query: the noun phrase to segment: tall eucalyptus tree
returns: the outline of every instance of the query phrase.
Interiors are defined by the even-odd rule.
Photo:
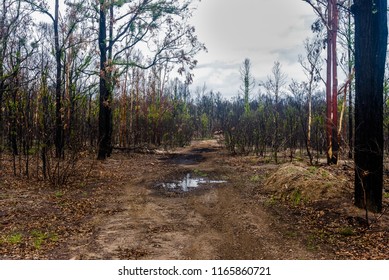
[[[181,65],[178,70],[181,74],[188,73],[198,62],[194,59],[194,55],[205,48],[197,39],[194,27],[190,26],[187,21],[192,13],[192,0],[181,1],[165,0],[141,0],[135,1],[121,0],[117,1],[109,0],[100,0],[96,8],[99,18],[99,34],[98,38],[100,54],[100,87],[99,138],[98,159],[103,160],[110,156],[112,149],[111,139],[112,135],[112,100],[117,76],[128,67],[138,67],[142,69],[148,69],[160,63],[173,63]],[[137,56],[132,56],[129,61],[126,52],[131,51],[135,52],[141,48],[146,58],[142,61],[137,60]],[[189,73],[188,81],[192,78]]]

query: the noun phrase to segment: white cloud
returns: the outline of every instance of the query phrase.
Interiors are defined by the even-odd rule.
[[[310,26],[316,17],[310,6],[300,0],[201,0],[192,22],[195,26],[200,40],[205,43],[209,52],[198,55],[199,67],[194,71],[195,77],[193,88],[201,86],[206,82],[208,89],[219,91],[228,98],[235,95],[238,91],[240,86],[239,67],[246,57],[251,59],[253,75],[257,80],[264,79],[271,71],[274,61],[279,60],[282,64],[289,78],[303,79],[304,77],[298,63],[298,55],[304,53],[303,40],[311,35]]]

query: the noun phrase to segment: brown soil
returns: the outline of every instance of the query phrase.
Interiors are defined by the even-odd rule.
[[[388,242],[388,214],[370,219],[375,223],[368,229],[363,225],[364,213],[351,206],[350,189],[340,188],[346,195],[339,199],[331,188],[330,195],[317,196],[311,201],[280,194],[278,187],[274,189],[265,186],[270,184],[274,187],[281,183],[274,175],[288,167],[266,163],[259,157],[230,157],[216,140],[195,141],[191,146],[168,153],[139,154],[118,152],[105,162],[87,161],[76,171],[86,173],[90,166],[92,171],[86,178],[80,177],[67,187],[54,188],[39,182],[26,182],[1,173],[4,181],[0,185],[0,259],[352,259],[385,258],[389,255]],[[166,189],[163,184],[183,179],[187,175],[226,182],[206,183],[187,192]],[[308,172],[306,177],[316,182],[337,176],[335,170],[318,171],[299,166],[293,172]],[[322,179],[308,177],[314,172],[328,176]],[[342,178],[348,178],[350,171],[340,171]],[[299,188],[308,184],[300,182]],[[305,195],[306,188],[300,191]]]

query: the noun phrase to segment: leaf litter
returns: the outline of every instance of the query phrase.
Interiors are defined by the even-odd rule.
[[[370,214],[371,226],[367,229],[364,222],[364,211],[354,208],[352,200],[352,170],[346,167],[310,166],[299,163],[275,165],[262,158],[253,156],[232,157],[213,141],[200,141],[193,147],[173,152],[173,161],[166,161],[166,154],[137,154],[115,153],[111,159],[101,163],[85,157],[83,164],[94,167],[87,178],[82,172],[75,174],[71,183],[55,188],[43,181],[11,176],[11,166],[3,164],[0,176],[0,259],[224,259],[387,259],[389,255],[389,219],[387,210],[381,216]],[[168,196],[155,191],[155,184],[189,173],[206,174],[213,180],[226,180],[222,187]],[[188,159],[193,152],[201,152],[202,162],[181,163],[178,159],[181,153]],[[388,209],[389,199],[384,197],[384,209]]]

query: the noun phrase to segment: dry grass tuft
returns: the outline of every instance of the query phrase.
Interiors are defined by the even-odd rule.
[[[343,174],[336,174],[330,167],[324,166],[321,167],[291,164],[290,163],[279,166],[281,167],[266,180],[263,185],[264,190],[273,193],[278,198],[285,200],[289,200],[297,205],[303,202],[312,202],[321,200],[338,199],[344,199],[345,197],[349,197],[352,192],[352,185],[348,177]]]

